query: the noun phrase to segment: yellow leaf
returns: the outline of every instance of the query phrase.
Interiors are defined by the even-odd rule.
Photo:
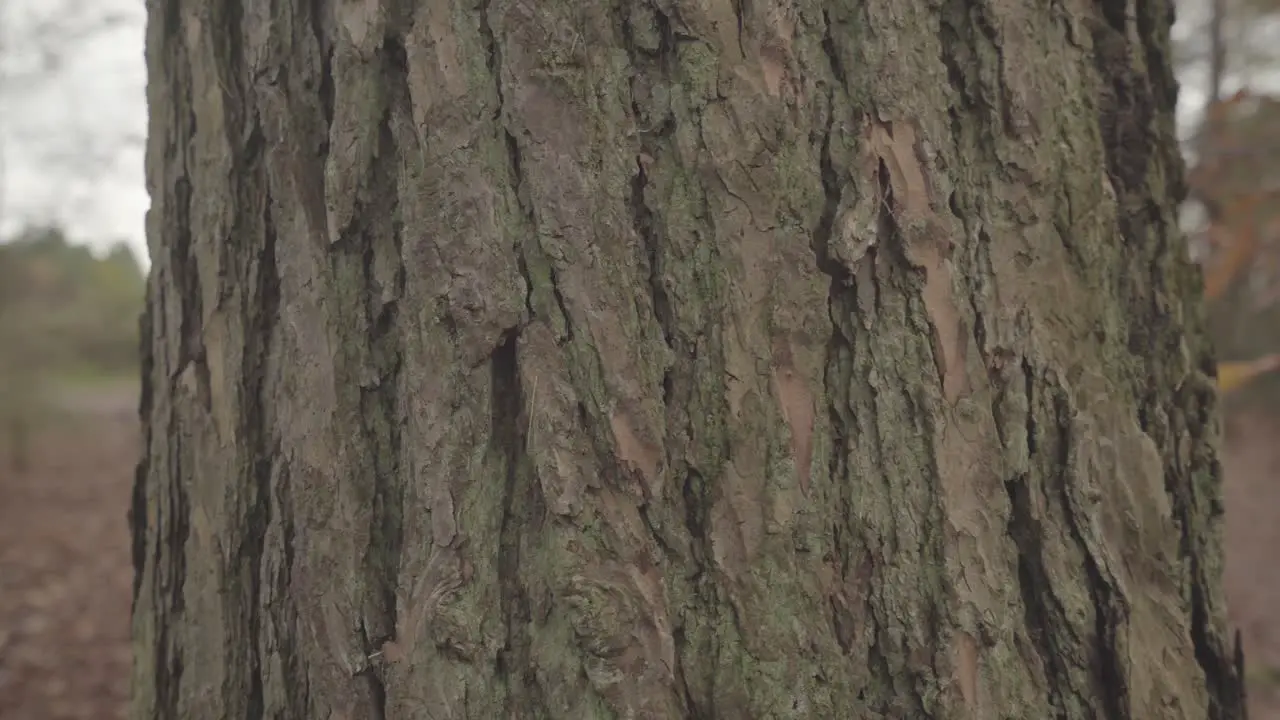
[[[1229,393],[1242,387],[1257,377],[1268,372],[1280,369],[1280,353],[1275,353],[1251,361],[1221,362],[1217,364],[1218,380],[1218,387],[1221,393]]]

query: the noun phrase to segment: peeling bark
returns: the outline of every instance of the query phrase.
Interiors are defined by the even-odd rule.
[[[1049,3],[654,0],[638,3],[482,2],[157,0],[149,5],[151,276],[144,336],[146,453],[134,491],[136,718],[262,718],[1243,718],[1241,671],[1224,620],[1216,408],[1195,275],[1173,224],[1182,171],[1173,134],[1167,4],[1112,0]]]

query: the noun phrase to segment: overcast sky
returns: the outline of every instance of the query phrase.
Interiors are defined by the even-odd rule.
[[[144,187],[143,158],[146,127],[144,40],[145,7],[142,0],[0,0],[0,236],[7,236],[26,224],[52,221],[61,224],[73,239],[103,248],[118,240],[128,241],[145,258],[144,215],[150,201]],[[1183,119],[1193,119],[1204,95],[1195,91],[1204,74],[1184,71],[1180,113]],[[1198,20],[1194,0],[1183,0],[1176,31],[1193,32]]]
[[[125,239],[145,256],[144,217],[149,201],[144,185],[143,158],[146,124],[144,42],[145,6],[141,0],[0,0],[0,233],[7,237],[26,223],[59,222],[74,239],[101,247]]]

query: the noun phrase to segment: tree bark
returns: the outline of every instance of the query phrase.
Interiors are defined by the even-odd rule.
[[[1243,718],[1241,671],[1224,619],[1216,407],[1198,287],[1174,222],[1183,174],[1174,136],[1167,2],[656,0],[628,3],[515,0],[280,2],[149,2],[149,234],[153,263],[144,328],[146,449],[134,495],[136,718],[548,718]]]

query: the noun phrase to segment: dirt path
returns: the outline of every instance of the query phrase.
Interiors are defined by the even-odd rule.
[[[1242,413],[1230,418],[1224,455],[1227,559],[1226,590],[1232,624],[1240,629],[1246,656],[1246,674],[1249,687],[1251,720],[1280,720],[1280,564],[1275,561],[1280,544],[1280,422],[1264,413]]]
[[[127,717],[130,666],[129,633],[132,573],[126,513],[138,448],[135,390],[126,387],[85,394],[73,417],[59,418],[35,438],[29,470],[16,475],[0,452],[0,720],[112,720]]]
[[[122,385],[65,394],[61,403],[74,417],[39,438],[31,470],[20,477],[8,471],[6,459],[0,455],[0,720],[112,720],[126,717],[130,664],[128,641],[132,573],[126,515],[138,445],[135,388]],[[1273,561],[1280,544],[1280,421],[1254,414],[1232,418],[1225,454],[1227,527],[1227,593],[1233,624],[1241,629],[1247,656],[1252,720],[1280,720],[1280,565]]]

